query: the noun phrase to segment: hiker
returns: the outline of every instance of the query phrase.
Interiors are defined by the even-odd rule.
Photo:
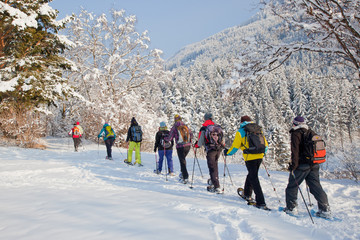
[[[113,129],[110,125],[106,122],[98,135],[98,141],[101,136],[103,136],[103,139],[105,143],[107,151],[107,154],[106,159],[110,160],[114,160],[112,158],[112,145],[114,144],[116,137],[115,131]]]
[[[218,160],[224,146],[223,134],[222,130],[220,126],[215,124],[212,120],[212,114],[207,112],[204,116],[204,122],[201,127],[199,133],[198,141],[194,147],[199,148],[203,146],[205,147],[207,163],[211,182],[211,185],[207,186],[207,190],[210,192],[221,193],[218,172]]]
[[[262,153],[248,153],[249,149],[249,141],[245,131],[247,125],[254,124],[249,116],[242,116],[239,130],[235,133],[235,138],[230,149],[224,149],[224,156],[230,156],[236,153],[239,148],[243,151],[243,155],[248,173],[245,181],[243,194],[243,198],[249,202],[253,202],[252,195],[253,190],[255,194],[255,201],[256,207],[264,209],[268,209],[266,205],[263,193],[258,176],[258,172],[264,156],[268,148],[268,144],[264,136],[263,139],[263,148]]]
[[[83,129],[80,125],[79,122],[77,122],[73,124],[74,127],[70,130],[68,134],[71,136],[72,136],[74,144],[75,152],[79,151],[78,150],[78,148],[81,142],[81,138],[83,134]]]
[[[141,162],[141,157],[140,150],[142,138],[142,132],[141,127],[137,122],[134,116],[131,120],[131,124],[128,130],[126,141],[127,142],[129,142],[128,149],[128,158],[124,160],[124,162],[130,165],[132,165],[132,154],[135,147],[135,161],[134,165],[138,163],[138,167],[143,166]]]
[[[188,154],[191,148],[191,141],[193,137],[193,135],[190,129],[184,124],[180,115],[176,114],[174,117],[174,124],[171,129],[169,135],[169,137],[165,137],[166,142],[167,141],[171,141],[175,138],[177,154],[179,159],[181,171],[180,177],[180,181],[185,184],[188,183],[188,177],[189,177],[186,164],[186,157]]]
[[[164,138],[169,136],[169,130],[168,130],[165,122],[160,122],[160,124],[159,131],[156,133],[155,140],[154,150],[155,154],[158,148],[159,162],[157,163],[157,167],[155,171],[158,174],[160,174],[162,170],[163,161],[164,157],[165,156],[167,160],[168,170],[169,175],[174,176],[173,162],[172,157],[174,141],[173,140],[169,141],[165,141]]]
[[[331,217],[331,214],[327,196],[320,183],[319,172],[319,164],[315,163],[309,163],[309,160],[306,159],[303,154],[304,150],[304,134],[308,129],[308,125],[307,127],[304,117],[298,116],[293,119],[293,125],[290,131],[291,137],[291,162],[288,169],[290,172],[288,183],[285,191],[286,195],[286,208],[284,208],[284,211],[289,214],[296,214],[297,212],[296,205],[297,207],[297,199],[298,189],[300,185],[304,180],[309,187],[311,195],[313,194],[318,203],[318,212],[315,214],[320,217],[329,218]]]

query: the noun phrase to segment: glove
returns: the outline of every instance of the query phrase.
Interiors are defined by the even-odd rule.
[[[227,148],[225,148],[224,151],[224,156],[227,156],[227,153],[229,149]]]
[[[194,145],[195,148],[199,148],[198,143],[198,141],[196,141]]]
[[[288,171],[291,172],[292,170],[292,166],[289,162],[288,169]]]
[[[298,167],[296,166],[291,163],[290,162],[288,168],[289,172],[295,171],[294,170]]]

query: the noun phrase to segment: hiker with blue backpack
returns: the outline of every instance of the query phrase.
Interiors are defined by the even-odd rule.
[[[236,153],[240,148],[243,152],[243,156],[248,173],[245,182],[244,187],[240,193],[238,188],[238,194],[250,204],[262,209],[266,210],[268,209],[266,205],[263,193],[258,176],[258,172],[264,156],[268,148],[268,144],[263,134],[261,127],[255,123],[254,124],[249,116],[242,116],[239,130],[236,132],[234,140],[230,149],[224,149],[224,156],[230,156]],[[252,192],[256,193],[255,194],[255,202],[252,197]]]
[[[110,160],[114,160],[112,158],[112,145],[114,144],[116,137],[115,131],[113,129],[110,125],[106,122],[98,135],[98,141],[101,136],[103,136],[103,139],[105,143],[107,150],[107,154],[106,159]]]
[[[131,120],[131,124],[128,130],[126,141],[127,142],[129,142],[128,149],[127,159],[124,160],[124,162],[130,165],[132,165],[132,157],[133,151],[135,148],[135,161],[134,165],[138,164],[139,167],[143,166],[141,160],[140,148],[141,148],[142,135],[143,133],[141,127],[136,120],[134,116]]]
[[[157,174],[161,174],[164,157],[166,157],[168,168],[168,170],[165,169],[165,173],[167,174],[167,170],[170,176],[174,176],[173,162],[172,157],[174,141],[173,140],[169,141],[165,141],[165,137],[168,137],[170,132],[168,130],[165,122],[160,122],[160,125],[159,130],[156,134],[155,139],[154,152],[158,151],[159,158],[159,162],[157,164],[155,171]]]
[[[199,148],[203,146],[205,147],[207,163],[209,171],[210,179],[211,183],[207,188],[208,192],[221,193],[218,172],[218,160],[221,154],[224,147],[223,132],[220,126],[215,124],[212,120],[212,114],[207,112],[204,116],[204,121],[205,121],[200,129],[197,143],[193,146],[196,148]]]

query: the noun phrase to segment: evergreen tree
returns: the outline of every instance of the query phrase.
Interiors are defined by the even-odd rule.
[[[55,21],[57,12],[47,4],[52,0],[0,0],[0,81],[1,87],[0,98],[1,104],[0,109],[1,113],[13,111],[14,115],[8,117],[18,119],[16,129],[23,129],[19,131],[9,131],[4,129],[7,124],[6,119],[2,114],[2,120],[1,129],[7,136],[16,138],[27,130],[33,123],[24,121],[24,125],[20,125],[20,118],[23,119],[29,115],[33,116],[32,121],[37,121],[39,115],[35,118],[33,110],[41,110],[46,111],[46,106],[50,104],[56,104],[57,100],[69,95],[72,91],[68,84],[66,79],[62,77],[62,70],[70,68],[71,64],[65,58],[59,55],[65,50],[65,44],[57,34],[60,30],[64,28],[65,21]],[[33,125],[34,134],[36,133]]]

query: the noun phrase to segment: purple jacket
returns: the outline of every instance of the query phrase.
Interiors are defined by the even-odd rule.
[[[177,121],[173,126],[170,131],[169,136],[168,138],[163,138],[167,141],[172,141],[174,138],[176,143],[176,148],[180,148],[193,145],[192,144],[191,141],[193,137],[193,134],[189,127],[190,138],[190,142],[188,143],[182,144],[184,143],[178,143],[179,138],[179,134],[177,128],[178,126],[185,125],[182,121]]]

